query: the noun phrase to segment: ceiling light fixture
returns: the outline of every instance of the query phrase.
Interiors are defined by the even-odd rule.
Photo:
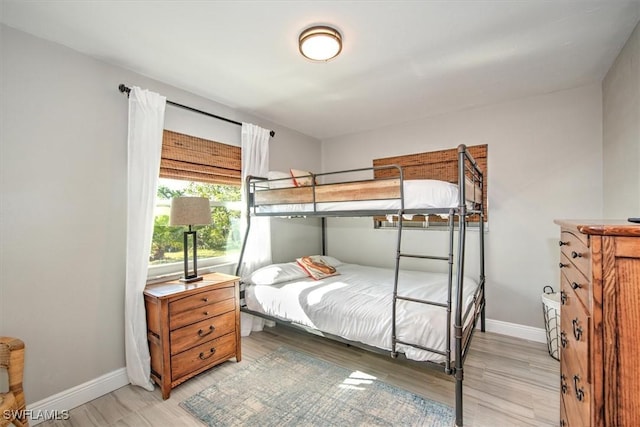
[[[338,30],[328,26],[314,26],[302,31],[299,37],[299,49],[301,54],[307,58],[316,61],[327,61],[337,56],[342,51],[342,37]]]

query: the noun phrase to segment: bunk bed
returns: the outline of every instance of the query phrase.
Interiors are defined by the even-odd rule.
[[[394,164],[319,174],[306,173],[298,176],[297,186],[291,186],[287,178],[247,177],[245,184],[247,207],[247,224],[237,272],[240,272],[253,217],[268,216],[288,217],[313,216],[322,218],[322,254],[312,258],[329,269],[318,277],[300,267],[301,260],[264,267],[243,277],[242,311],[372,351],[385,353],[439,369],[455,378],[455,422],[460,427],[463,422],[463,367],[477,321],[481,322],[481,331],[485,330],[484,228],[486,210],[486,157],[482,168],[464,144],[454,151],[454,158],[451,162],[456,171],[453,182],[428,179],[405,179],[405,167]],[[344,263],[325,254],[326,217],[394,216],[397,226],[397,236],[394,269],[385,269]],[[414,215],[437,215],[447,221],[448,251],[444,256],[403,252],[403,221]],[[468,221],[473,217],[478,221],[479,259],[478,280],[465,276],[465,255]],[[445,274],[405,270],[399,265],[404,258],[444,261],[448,264]],[[357,178],[344,180],[345,173]],[[362,179],[366,174],[373,175],[373,179]]]

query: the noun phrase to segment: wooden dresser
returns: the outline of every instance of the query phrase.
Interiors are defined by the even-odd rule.
[[[144,294],[147,324],[147,334],[151,358],[151,377],[161,388],[163,400],[169,398],[171,389],[192,377],[235,356],[237,363],[241,360],[239,293],[239,277],[218,273],[203,275],[203,281],[188,283],[174,281],[150,285],[145,288]]]
[[[640,425],[640,226],[626,221],[556,220],[561,229],[560,239],[561,317],[561,426],[591,426],[632,427]]]

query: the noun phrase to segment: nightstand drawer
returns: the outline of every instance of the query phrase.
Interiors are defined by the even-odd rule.
[[[169,305],[169,315],[172,317],[177,314],[182,312],[192,310],[207,305],[211,304],[211,302],[234,298],[235,292],[233,287],[227,287],[203,292],[173,301]]]
[[[571,261],[580,272],[588,278],[591,276],[591,256],[590,251],[585,242],[581,238],[570,232],[564,231],[561,234],[561,252],[567,259]]]
[[[180,328],[184,326],[235,310],[236,303],[234,298],[226,299],[225,300],[198,307],[191,310],[181,312],[170,317],[170,329],[173,330]]]
[[[235,327],[235,310],[225,314],[207,319],[191,325],[172,331],[170,335],[171,347],[171,354],[174,355],[194,346],[211,340],[218,337],[234,331]]]
[[[236,348],[236,343],[235,334],[231,333],[202,344],[171,357],[171,374],[172,382],[186,375],[194,372],[220,361],[225,360],[233,356]]]

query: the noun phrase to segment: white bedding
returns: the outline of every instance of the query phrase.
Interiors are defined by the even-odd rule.
[[[405,209],[428,209],[457,207],[459,203],[458,186],[449,182],[434,180],[404,180],[403,185]],[[316,204],[316,209],[323,212],[334,211],[371,210],[396,210],[400,209],[401,204],[399,199],[386,199],[384,200],[371,200],[336,202],[325,202]],[[304,204],[288,204],[257,206],[255,210],[259,213],[296,212],[310,212],[314,210],[314,206],[311,202]]]
[[[302,324],[350,340],[391,351],[391,320],[393,281],[394,270],[351,264],[342,264],[337,267],[339,275],[317,280],[306,277],[267,285],[247,285],[245,289],[245,302],[250,310]],[[399,340],[445,351],[446,345],[446,308],[402,301],[398,303],[397,320],[397,336]],[[398,295],[447,303],[447,274],[412,271],[400,271]],[[396,348],[410,359],[421,361],[427,360],[439,362],[444,360],[444,356],[412,347],[400,345]],[[465,277],[463,290],[465,307],[472,303],[473,295],[478,285],[473,279]],[[453,317],[452,313],[451,345],[453,350]],[[455,279],[454,275],[454,293],[452,297],[455,302]]]

